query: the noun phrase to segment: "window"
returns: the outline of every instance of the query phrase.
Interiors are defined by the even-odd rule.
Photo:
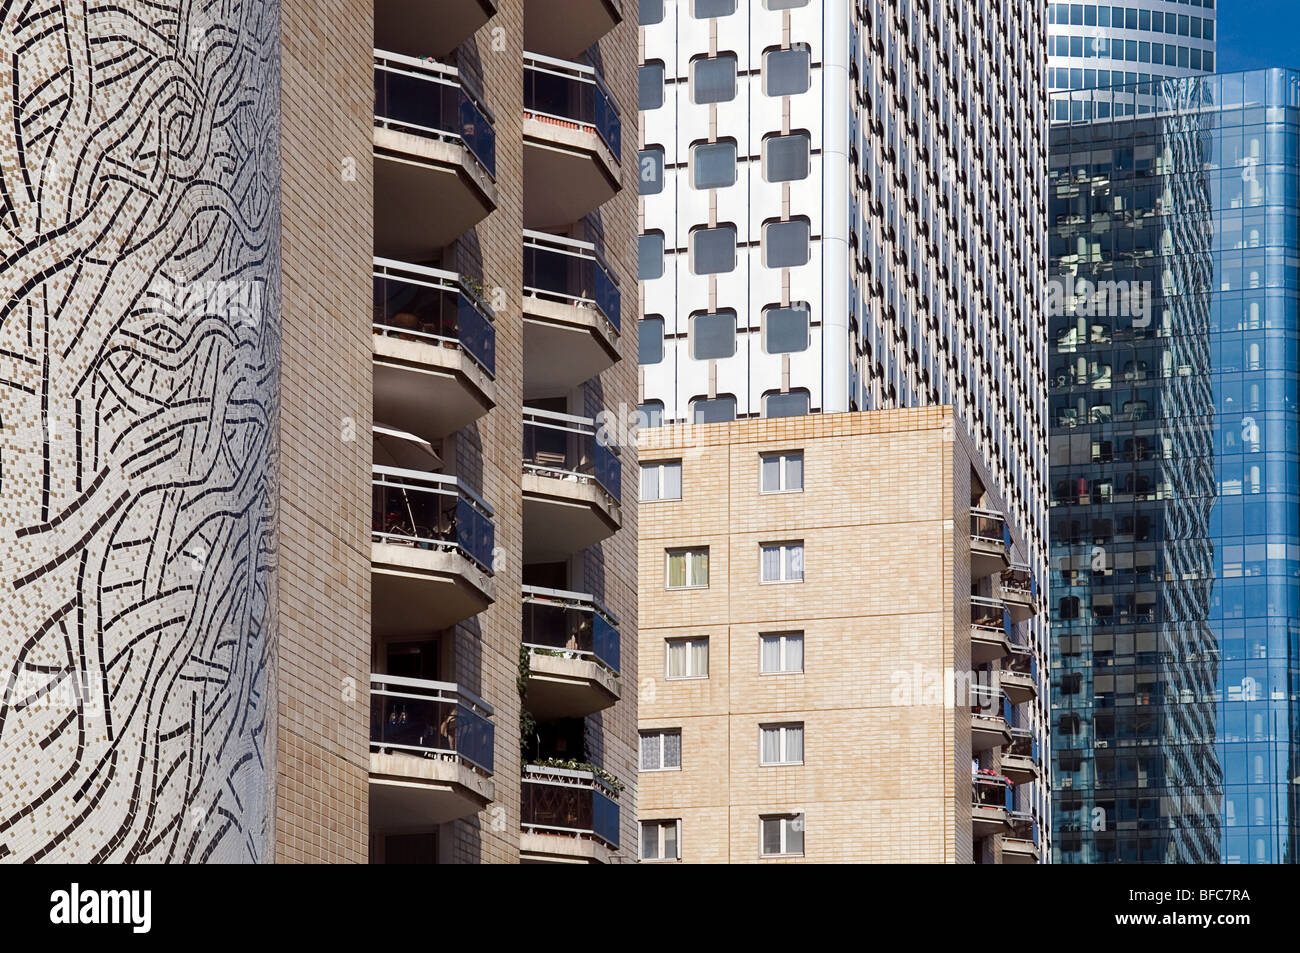
[[[651,280],[661,277],[664,272],[664,236],[662,232],[650,232],[639,236],[638,243],[638,280]]]
[[[707,636],[691,639],[675,639],[666,641],[668,655],[667,660],[667,675],[668,679],[691,678],[707,678],[709,673],[709,645]]]
[[[809,173],[810,138],[807,133],[799,133],[787,136],[775,136],[765,139],[763,143],[763,163],[765,179],[770,182],[796,181],[806,179]]]
[[[641,464],[641,501],[680,500],[682,493],[682,461],[666,461]]]
[[[728,310],[712,314],[703,313],[693,316],[691,320],[691,356],[696,360],[724,359],[732,357],[736,350],[736,312]]]
[[[806,45],[801,44],[785,50],[771,50],[763,55],[763,74],[764,92],[769,96],[775,97],[800,94],[809,90],[810,80],[810,48]]]
[[[692,0],[691,6],[693,18],[703,19],[729,16],[735,12],[735,0]]]
[[[639,0],[638,21],[639,25],[653,25],[662,22],[664,15],[663,0]]]
[[[803,582],[804,577],[804,553],[802,541],[796,542],[761,544],[761,578],[764,583]]]
[[[761,831],[761,855],[766,856],[802,856],[804,852],[804,814],[788,814],[786,815],[769,815],[760,817]]]
[[[657,109],[663,106],[664,100],[664,85],[665,67],[663,61],[654,61],[638,66],[638,108],[643,111]]]
[[[709,551],[707,547],[689,549],[671,550],[667,551],[667,589],[708,587],[709,581]]]
[[[765,266],[772,268],[797,267],[806,264],[809,258],[810,221],[805,218],[798,218],[788,221],[775,221],[763,226],[763,253]]]
[[[638,321],[638,364],[643,365],[651,365],[659,363],[663,360],[664,352],[664,318],[656,316],[650,316]]]
[[[662,425],[664,405],[662,401],[650,401],[638,405],[638,427],[657,427]]]
[[[801,632],[795,633],[777,633],[760,635],[760,673],[767,674],[803,673],[804,668],[804,638]]]
[[[642,195],[650,195],[662,193],[664,182],[664,149],[660,147],[652,147],[638,152],[638,193]]]
[[[804,727],[802,723],[760,725],[760,764],[767,765],[802,764],[804,759]]]
[[[735,98],[736,88],[736,56],[730,53],[696,59],[691,64],[691,81],[692,101],[697,104],[707,104],[729,102]]]
[[[761,488],[762,493],[797,491],[803,490],[803,455],[801,450],[776,454],[764,454],[760,456]]]
[[[702,275],[724,273],[734,271],[736,264],[736,228],[732,224],[713,228],[700,228],[693,231],[690,237],[692,270],[695,275]]]
[[[764,5],[767,10],[783,10],[803,7],[807,5],[808,0],[764,0]]]
[[[736,419],[736,400],[734,396],[724,395],[713,398],[696,398],[691,403],[691,423],[702,424],[729,422]]]
[[[680,729],[660,729],[640,733],[640,771],[668,770],[681,770],[682,741]]]
[[[810,309],[806,303],[797,303],[787,307],[770,307],[763,311],[763,339],[765,351],[770,354],[792,353],[805,351],[809,345]]]
[[[691,158],[692,182],[693,188],[701,190],[728,187],[736,182],[736,143],[730,139],[711,143],[701,143],[691,146]]]
[[[681,860],[680,849],[681,819],[666,820],[640,821],[640,858],[644,861],[677,861]]]
[[[809,393],[805,390],[795,390],[785,394],[777,393],[768,394],[764,398],[764,416],[768,418],[775,418],[804,415],[809,413],[810,399]]]

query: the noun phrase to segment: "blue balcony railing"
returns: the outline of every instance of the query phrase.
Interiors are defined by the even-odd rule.
[[[525,408],[523,426],[523,461],[525,471],[563,479],[593,480],[617,503],[621,498],[621,465],[615,448],[599,436],[594,419],[553,412]]]
[[[459,759],[488,774],[494,771],[494,727],[490,719],[493,709],[476,696],[452,683],[372,673],[370,683],[371,713],[371,749],[413,754],[419,756]]]
[[[524,230],[523,286],[525,294],[578,307],[594,307],[618,333],[620,329],[621,297],[617,283],[606,263],[593,244],[539,232]]]
[[[523,643],[529,647],[570,652],[583,656],[590,656],[617,675],[620,668],[620,635],[617,621],[601,603],[588,594],[528,586],[523,586]]]
[[[525,52],[524,57],[524,111],[529,117],[563,126],[572,125],[594,129],[610,150],[615,160],[621,163],[621,122],[616,104],[599,73],[590,65]]]
[[[480,497],[453,476],[381,466],[373,466],[372,537],[374,541],[431,550],[459,550],[488,574],[492,573],[494,530],[492,510]]]
[[[484,104],[468,89],[458,71],[454,68],[428,60],[377,50],[374,54],[375,100],[375,121],[377,125],[426,137],[463,143],[491,177],[495,177],[495,136],[491,114]]]
[[[373,267],[373,329],[378,334],[435,345],[461,347],[492,378],[495,374],[495,332],[493,311],[455,273],[376,257]]]
[[[521,827],[531,831],[599,839],[614,849],[619,846],[619,808],[615,792],[591,772],[531,765],[525,767],[521,793]]]

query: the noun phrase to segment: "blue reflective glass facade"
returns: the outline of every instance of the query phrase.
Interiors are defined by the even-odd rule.
[[[1300,627],[1300,481],[1297,380],[1300,136],[1300,73],[1269,70],[1063,94],[1076,121],[1052,126],[1050,145],[1049,210],[1050,530],[1052,627],[1053,859],[1058,862],[1295,862],[1298,803],[1297,631]]]

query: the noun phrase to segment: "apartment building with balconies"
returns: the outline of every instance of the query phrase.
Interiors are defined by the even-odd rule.
[[[1022,795],[1040,779],[1046,704],[1038,675],[1046,660],[1030,629],[1041,603],[1035,578],[1024,567],[1029,545],[1009,521],[978,450],[951,407],[815,415],[653,428],[641,431],[639,852],[642,862],[829,862],[1034,863],[1047,860],[1046,817],[1034,799]]]

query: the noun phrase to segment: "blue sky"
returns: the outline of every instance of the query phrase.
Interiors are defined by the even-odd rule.
[[[1217,71],[1224,72],[1266,67],[1300,66],[1300,4],[1296,0],[1217,0]]]

